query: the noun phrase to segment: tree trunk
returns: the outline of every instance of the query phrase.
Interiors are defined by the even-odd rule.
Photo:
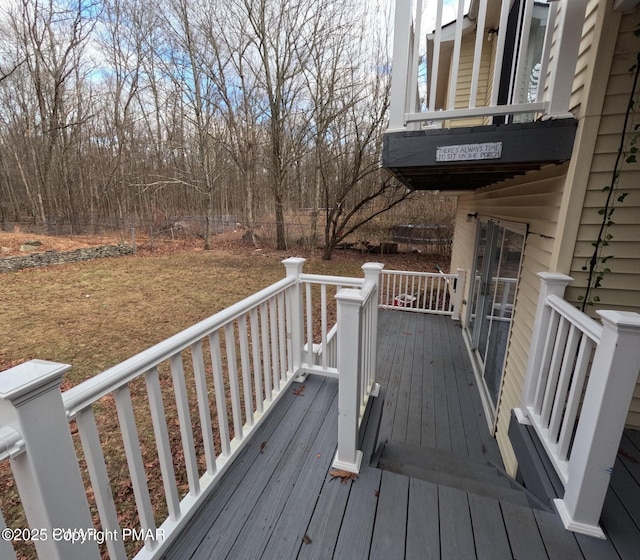
[[[286,236],[286,232],[284,220],[284,214],[283,203],[280,194],[276,192],[275,201],[275,208],[276,230],[276,248],[279,250],[287,250]]]

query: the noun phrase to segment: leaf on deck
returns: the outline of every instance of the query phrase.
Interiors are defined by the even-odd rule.
[[[358,474],[347,471],[338,469],[329,470],[329,474],[332,478],[332,480],[338,478],[340,479],[341,483],[345,483],[349,480],[354,480],[354,481],[358,478]]]

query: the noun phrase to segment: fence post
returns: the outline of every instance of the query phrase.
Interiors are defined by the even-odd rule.
[[[288,311],[289,315],[287,323],[287,341],[291,346],[292,372],[296,377],[296,381],[303,381],[307,376],[300,373],[301,366],[303,362],[303,327],[304,323],[303,312],[302,286],[299,279],[306,259],[302,258],[292,257],[282,261],[286,270],[286,276],[296,278],[296,283],[287,290],[288,298]]]
[[[338,447],[332,467],[354,473],[359,473],[363,453],[357,449],[358,421],[360,406],[359,399],[361,378],[361,310],[363,298],[358,289],[341,289],[336,296],[337,303],[338,369],[339,388],[338,401]]]
[[[598,524],[625,423],[640,369],[640,313],[613,311],[598,311],[603,324],[602,335],[595,354],[569,461],[568,476],[564,497],[554,502],[567,529],[597,537],[606,538]]]
[[[464,269],[458,267],[457,272],[457,277],[455,280],[455,286],[453,298],[453,309],[452,320],[456,321],[460,321],[460,314],[462,303],[464,290],[464,286],[466,273]]]
[[[516,408],[514,411],[518,420],[521,424],[531,424],[528,415],[528,407],[533,404],[538,379],[540,372],[541,362],[544,349],[544,340],[549,327],[552,311],[546,304],[547,298],[552,295],[563,297],[566,287],[574,278],[560,273],[539,272],[538,275],[541,281],[530,347],[520,408]]]
[[[47,538],[35,540],[35,545],[39,558],[50,560],[69,560],[100,559],[100,553],[94,538],[72,542],[56,532],[65,529],[86,533],[93,524],[60,390],[62,376],[72,366],[40,360],[33,360],[8,370],[0,376],[0,422],[4,425],[11,425],[20,433],[24,442],[25,451],[11,460],[11,464],[19,494],[31,529],[40,529]]]

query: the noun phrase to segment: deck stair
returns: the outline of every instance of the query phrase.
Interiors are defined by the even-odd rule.
[[[372,460],[372,465],[380,469],[445,486],[453,487],[471,493],[514,504],[546,511],[551,511],[542,502],[516,481],[512,479],[500,468],[489,461],[456,455],[448,451],[402,442],[390,440],[381,445]]]

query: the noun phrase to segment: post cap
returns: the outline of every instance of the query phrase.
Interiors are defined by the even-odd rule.
[[[24,400],[41,393],[61,383],[62,377],[71,367],[70,365],[48,361],[35,359],[16,366],[0,373],[0,399],[9,401],[18,406]]]

